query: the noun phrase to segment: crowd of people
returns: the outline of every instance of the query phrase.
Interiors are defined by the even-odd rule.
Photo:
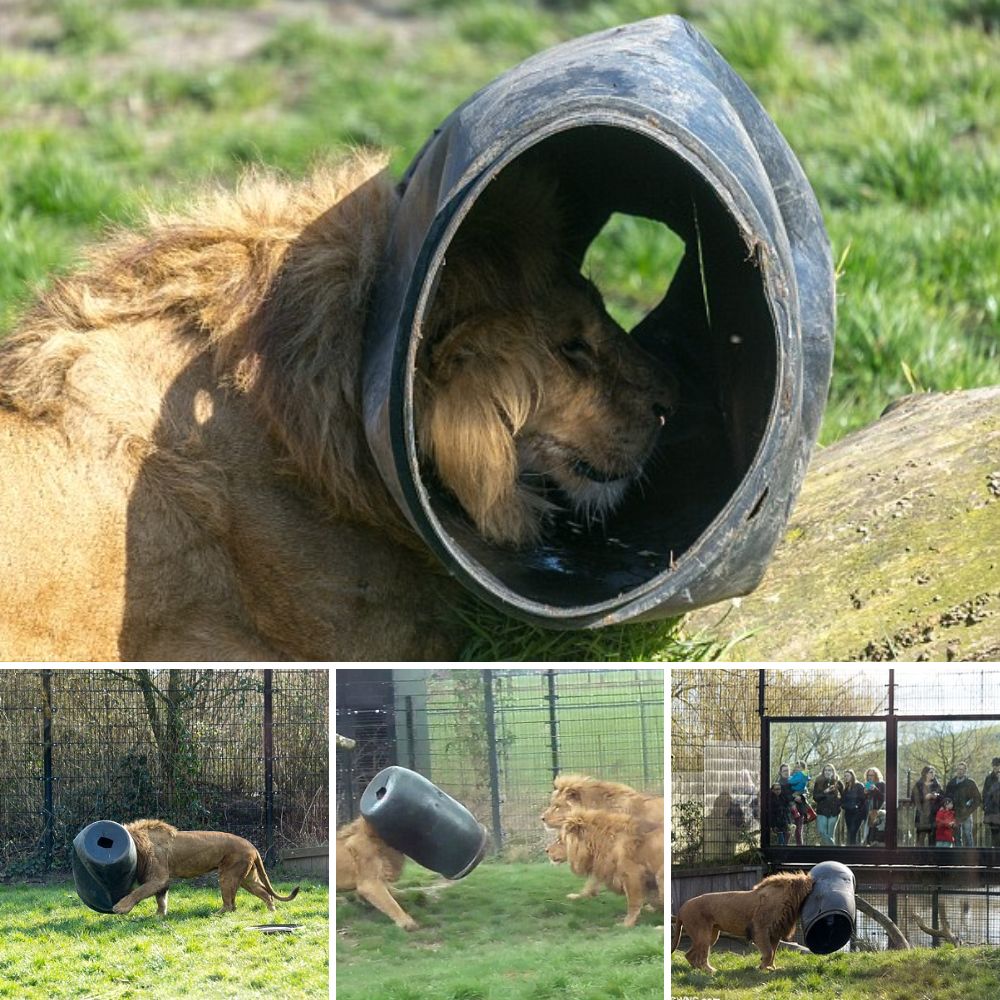
[[[769,821],[774,842],[780,846],[803,844],[803,832],[807,824],[815,822],[819,843],[824,846],[835,846],[837,824],[843,821],[845,845],[885,844],[886,784],[878,767],[867,767],[862,780],[853,769],[846,769],[840,775],[832,764],[825,764],[815,779],[808,773],[806,763],[800,761],[793,766],[783,762],[768,794]],[[943,787],[933,766],[925,766],[911,792],[917,846],[975,847],[973,831],[976,812],[981,808],[983,828],[988,841],[980,846],[1000,847],[1000,757],[995,757],[981,787],[969,776],[966,762],[957,763],[953,775]]]

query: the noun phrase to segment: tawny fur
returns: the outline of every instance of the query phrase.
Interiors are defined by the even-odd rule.
[[[90,252],[84,270],[58,281],[0,347],[0,475],[0,658],[11,660],[215,659],[417,659],[454,657],[461,638],[440,611],[455,595],[406,523],[377,473],[362,424],[361,355],[365,313],[398,200],[381,155],[361,153],[295,184],[262,172],[249,175],[234,194],[212,194],[183,212],[151,216],[147,225]],[[552,477],[584,512],[599,515],[617,502],[651,450],[670,394],[663,371],[611,322],[583,278],[567,273],[545,215],[557,212],[548,187],[524,195],[537,215],[533,228],[508,225],[491,241],[459,234],[427,322],[416,392],[419,449],[483,535],[501,544],[519,545],[539,535],[549,502],[523,475]],[[573,471],[582,461],[615,481],[601,483]],[[484,196],[485,223],[498,203]]]
[[[235,910],[235,894],[241,887],[261,899],[270,911],[274,911],[274,900],[291,901],[299,892],[297,885],[287,897],[277,894],[271,884],[259,853],[248,840],[229,833],[206,831],[180,831],[163,821],[145,819],[126,824],[136,848],[138,887],[114,905],[113,912],[125,915],[139,902],[151,896],[156,896],[158,916],[166,916],[168,891],[171,880],[179,878],[193,878],[217,870],[224,912]]]
[[[566,221],[555,184],[542,173],[515,165],[502,172],[479,198],[452,241],[427,327],[414,400],[420,446],[485,538],[510,546],[537,541],[554,506],[572,509],[583,521],[600,520],[622,500],[630,483],[639,477],[675,400],[676,385],[668,370],[611,320],[595,287],[581,276],[562,251]],[[562,495],[553,504],[544,491],[552,484]],[[581,464],[591,467],[597,478],[580,473]]]
[[[336,847],[336,888],[337,892],[354,891],[387,916],[399,927],[405,930],[415,930],[418,925],[402,908],[393,896],[390,887],[400,876],[405,862],[405,856],[385,843],[364,818],[359,818],[337,830]]]
[[[613,891],[626,896],[627,912],[622,924],[630,927],[635,925],[644,902],[648,899],[662,910],[664,894],[664,829],[662,824],[651,823],[625,814],[591,809],[581,809],[570,812],[561,825],[557,841],[546,849],[552,862],[567,861],[575,874],[594,879]]]
[[[662,826],[664,822],[664,798],[639,792],[627,785],[578,774],[563,774],[555,777],[549,805],[541,816],[544,825],[551,829],[558,829],[569,814],[579,808],[587,808],[624,813]],[[588,877],[580,892],[567,894],[568,899],[591,898],[599,893],[602,883],[596,877]]]
[[[774,970],[774,958],[779,942],[792,936],[802,907],[814,884],[807,872],[783,872],[766,877],[751,890],[709,893],[689,899],[680,908],[674,922],[671,952],[677,949],[682,931],[686,931],[693,944],[685,956],[692,966],[711,972],[716,971],[709,963],[709,952],[722,932],[749,939],[761,953],[760,970]]]
[[[541,817],[544,824],[552,828],[557,828],[568,813],[578,807],[625,813],[650,822],[664,824],[664,798],[640,792],[625,784],[603,780],[580,774],[561,774],[554,778],[549,805]]]

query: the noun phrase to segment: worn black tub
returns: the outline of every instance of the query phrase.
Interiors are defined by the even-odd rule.
[[[806,946],[815,954],[829,954],[845,946],[854,934],[856,920],[855,879],[851,870],[844,864],[832,860],[814,866],[809,873],[814,882],[814,888],[806,899],[800,914],[800,921]]]
[[[82,901],[93,910],[104,913],[112,913],[114,904],[128,894],[136,879],[137,857],[134,842],[125,827],[115,822],[103,820],[89,824],[74,837],[71,859],[75,887]]]
[[[826,398],[831,368],[834,314],[833,272],[828,242],[815,197],[793,153],[750,91],[706,40],[682,19],[664,16],[588,36],[536,55],[491,83],[451,114],[431,137],[403,178],[401,204],[371,310],[364,369],[364,415],[369,443],[386,485],[418,532],[455,578],[508,613],[550,626],[579,627],[670,615],[748,592],[759,582],[801,485]],[[685,254],[674,276],[664,275],[660,302],[633,331],[644,347],[669,365],[681,384],[681,403],[650,466],[650,478],[599,528],[582,532],[557,523],[543,542],[527,550],[505,549],[482,540],[418,458],[414,430],[414,375],[421,330],[450,241],[485,188],[507,167],[519,161],[540,163],[557,180],[574,222],[566,251],[578,262],[613,212],[659,220],[685,242]]]
[[[421,865],[450,879],[460,879],[473,870],[483,858],[488,844],[488,832],[464,806],[417,772],[398,766],[391,766],[376,774],[362,795],[360,806],[361,814],[387,843]]]

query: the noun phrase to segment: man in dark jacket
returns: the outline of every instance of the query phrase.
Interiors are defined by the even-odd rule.
[[[1000,757],[993,757],[992,762],[992,770],[984,779],[982,794],[985,827],[989,834],[991,847],[1000,847]]]
[[[959,762],[956,766],[955,776],[947,783],[945,794],[954,802],[955,820],[955,847],[973,847],[973,814],[982,802],[980,791],[974,780],[967,776],[967,763]]]

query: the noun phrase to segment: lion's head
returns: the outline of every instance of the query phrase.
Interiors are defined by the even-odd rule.
[[[561,838],[549,844],[546,848],[546,853],[550,861],[555,864],[565,863],[567,859],[566,847]]]
[[[455,238],[431,312],[416,393],[418,447],[485,538],[505,545],[524,545],[539,538],[546,515],[562,506],[588,522],[599,520],[622,500],[630,484],[639,479],[676,401],[676,383],[664,366],[633,339],[608,315],[598,290],[560,253],[558,204],[553,188],[534,176],[516,172],[518,204],[528,203],[522,227],[497,213],[511,182],[509,175],[477,213],[472,236]]]

